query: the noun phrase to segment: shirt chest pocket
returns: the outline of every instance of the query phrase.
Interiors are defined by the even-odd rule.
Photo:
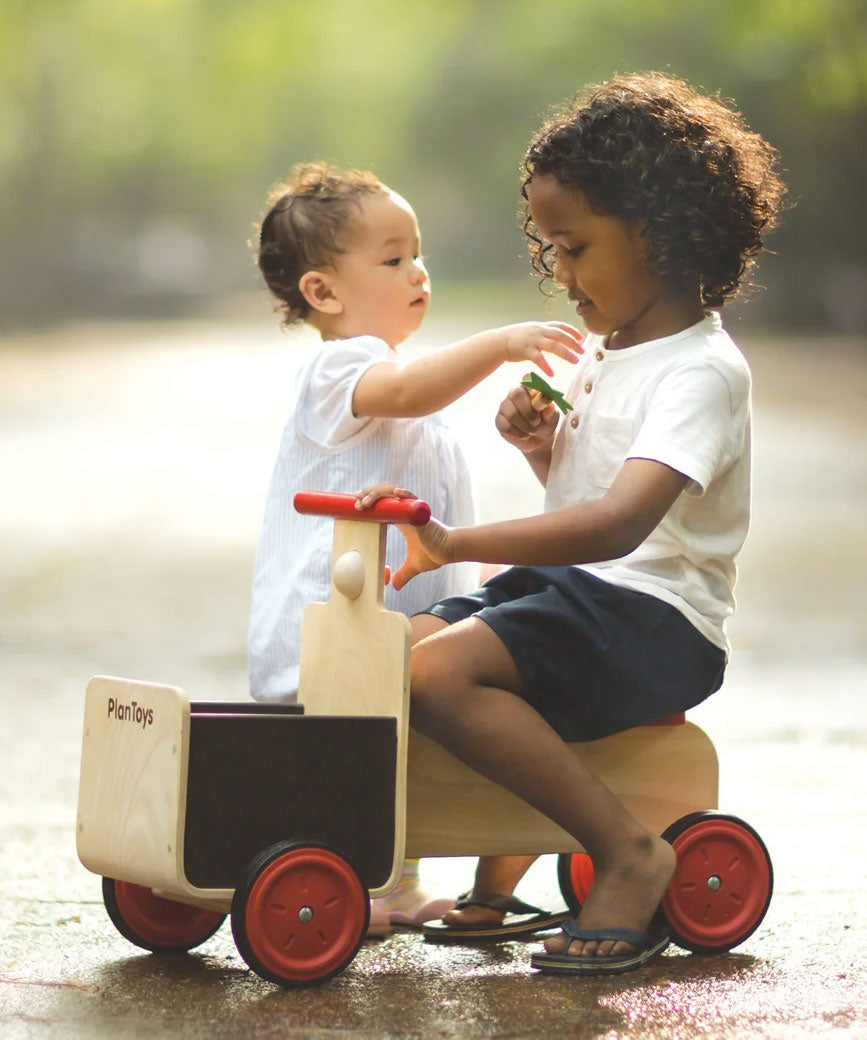
[[[594,417],[592,421],[587,466],[587,480],[593,486],[606,489],[610,487],[623,464],[634,439],[631,419],[612,416],[599,415]]]

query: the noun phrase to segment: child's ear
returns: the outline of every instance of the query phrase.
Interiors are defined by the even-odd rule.
[[[342,314],[343,306],[334,293],[330,278],[327,273],[319,271],[307,271],[299,281],[299,289],[305,299],[312,309],[325,314]]]

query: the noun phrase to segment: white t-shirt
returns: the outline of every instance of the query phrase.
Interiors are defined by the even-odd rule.
[[[567,396],[574,406],[556,433],[545,501],[546,510],[555,510],[574,503],[602,498],[627,458],[648,458],[665,464],[690,478],[687,486],[650,536],[634,552],[617,560],[581,565],[608,582],[654,595],[676,607],[711,642],[728,652],[725,621],[734,611],[735,562],[748,530],[750,507],[750,373],[746,360],[724,330],[717,313],[709,313],[701,322],[674,335],[622,349],[607,350],[602,336],[586,335],[584,352]]]
[[[302,490],[354,493],[373,483],[392,480],[429,502],[433,515],[450,525],[463,526],[475,523],[475,511],[468,468],[453,433],[439,415],[396,419],[353,416],[351,404],[355,385],[371,365],[398,360],[396,353],[381,339],[365,336],[324,343],[298,374],[292,410],[285,425],[267,499],[256,561],[248,642],[250,694],[258,700],[294,700],[297,694],[302,616],[308,604],[329,599],[333,520],[298,514],[291,505],[295,492]],[[412,616],[445,597],[474,590],[478,583],[478,564],[444,567],[417,577],[401,592],[385,587],[385,606]],[[405,556],[404,538],[391,526],[387,538],[387,564],[394,573]]]

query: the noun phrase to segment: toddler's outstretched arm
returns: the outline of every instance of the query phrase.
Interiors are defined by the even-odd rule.
[[[355,416],[394,417],[422,416],[438,411],[457,399],[505,362],[529,361],[537,365],[548,375],[554,374],[544,354],[551,353],[575,364],[582,349],[580,331],[566,322],[526,322],[486,331],[403,365],[387,363],[372,366],[361,378],[355,388],[352,406]]]

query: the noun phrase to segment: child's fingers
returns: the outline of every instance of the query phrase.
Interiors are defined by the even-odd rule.
[[[495,427],[500,435],[508,440],[528,440],[531,431],[518,425],[511,419],[507,416],[501,408],[495,418]]]
[[[510,361],[529,360],[537,364],[548,376],[553,376],[553,371],[546,360],[542,359],[541,351],[552,353],[571,363],[577,363],[579,354],[584,352],[581,343],[581,334],[567,323],[540,323],[529,322],[506,328],[506,360]]]
[[[532,358],[535,364],[547,375],[553,377],[555,373],[542,352],[543,349],[550,349],[546,347],[544,347],[537,350]]]
[[[567,322],[559,321],[555,321],[548,324],[559,329],[567,333],[572,339],[577,341],[580,345],[583,339],[583,334],[579,329]]]
[[[355,508],[359,510],[370,508],[378,500],[385,497],[412,498],[416,497],[413,492],[391,483],[383,482],[363,489],[356,494]]]
[[[549,351],[572,363],[576,363],[579,359],[578,355],[584,351],[580,336],[561,329],[548,326],[543,334],[546,338],[542,345],[542,349]]]
[[[395,591],[401,591],[415,575],[405,562],[401,566],[395,573],[392,578],[392,586]]]
[[[502,415],[498,415],[495,421],[495,425],[502,438],[525,453],[536,450],[549,441],[556,429],[557,423],[556,415],[550,420],[547,412],[542,414],[542,419],[535,429],[525,432],[521,432],[520,428],[509,423]]]
[[[577,363],[579,357],[572,348],[583,350],[580,346],[571,342],[571,346],[561,342],[547,330],[541,334],[541,338],[535,339],[529,343],[526,358],[539,366],[546,375],[553,377],[554,373],[543,352],[551,353],[571,363]]]
[[[543,327],[545,333],[561,342],[574,352],[583,353],[584,349],[582,345],[584,336],[582,332],[568,323],[564,322],[547,322]]]
[[[559,422],[559,417],[557,409],[553,402],[549,401],[546,407],[540,413],[541,425],[550,429],[555,430]]]
[[[502,402],[495,419],[495,426],[500,434],[506,437],[516,437],[524,440],[533,434],[541,422],[540,413],[533,408],[531,395],[524,386],[518,386],[512,390],[506,399]]]
[[[439,522],[432,518],[427,525],[420,527],[397,525],[406,542],[406,553],[404,561],[393,576],[392,583],[395,590],[399,591],[413,578],[421,573],[439,568],[446,557],[442,552],[448,537],[447,530]]]
[[[516,423],[527,427],[527,432],[531,432],[539,423],[541,410],[535,407],[533,401],[534,392],[524,385],[520,384],[513,388],[504,402],[504,406],[514,411],[514,416]]]

